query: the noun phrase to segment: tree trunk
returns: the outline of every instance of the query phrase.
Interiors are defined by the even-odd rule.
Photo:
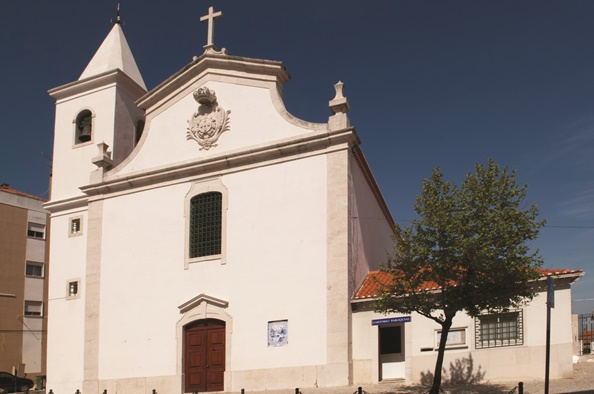
[[[437,358],[434,373],[433,385],[429,393],[432,394],[439,394],[441,387],[442,369],[447,338],[449,332],[452,325],[453,316],[451,317],[446,316],[446,317],[443,323],[441,323],[442,329]]]

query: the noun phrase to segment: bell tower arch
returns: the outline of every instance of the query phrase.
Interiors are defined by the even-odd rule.
[[[79,188],[90,183],[90,173],[98,168],[91,161],[97,154],[97,144],[103,143],[109,146],[114,167],[126,158],[135,146],[138,119],[144,119],[144,111],[135,105],[135,101],[146,93],[146,87],[127,42],[120,24],[116,23],[111,30],[77,81],[53,89],[48,92],[56,101],[53,168],[52,177],[52,200],[72,199],[83,195]]]

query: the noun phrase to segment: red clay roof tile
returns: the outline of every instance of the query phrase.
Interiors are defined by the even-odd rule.
[[[371,299],[378,296],[382,285],[389,285],[393,279],[391,275],[383,271],[370,271],[360,288],[355,294],[353,298],[354,300]],[[574,274],[581,274],[583,270],[571,270],[566,268],[560,269],[545,269],[541,268],[536,270],[541,274],[541,277],[545,277],[551,275]],[[430,291],[431,290],[439,290],[440,286],[434,282],[425,282],[420,290]]]

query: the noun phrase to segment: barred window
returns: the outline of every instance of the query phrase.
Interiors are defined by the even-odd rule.
[[[222,214],[222,193],[218,192],[209,192],[194,196],[190,201],[190,221],[189,250],[190,258],[194,258],[221,254]]]
[[[475,320],[476,348],[487,348],[508,346],[523,345],[523,320],[522,311],[515,311],[509,312],[479,316]]]

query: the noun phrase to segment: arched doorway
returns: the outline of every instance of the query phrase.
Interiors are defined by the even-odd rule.
[[[225,322],[214,319],[204,319],[196,321],[184,326],[184,365],[183,369],[185,378],[184,392],[197,392],[224,391],[225,351]]]

